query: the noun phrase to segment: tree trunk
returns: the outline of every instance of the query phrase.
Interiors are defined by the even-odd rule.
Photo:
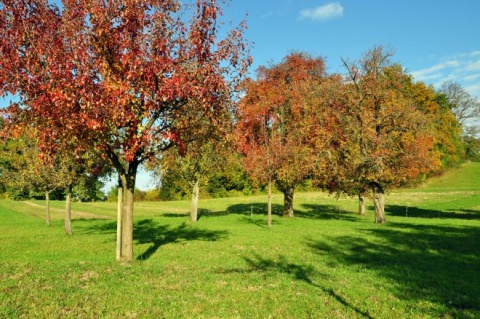
[[[268,185],[268,206],[267,219],[267,223],[268,227],[272,227],[272,207],[271,196],[272,184],[271,180],[269,180]]]
[[[359,193],[358,197],[359,201],[358,214],[362,216],[366,215],[365,200],[365,198],[363,194],[361,193]]]
[[[116,260],[119,261],[121,260],[122,252],[121,254],[122,240],[122,224],[123,208],[124,204],[123,191],[122,181],[120,177],[118,182],[117,197],[117,237],[116,256]]]
[[[73,186],[69,185],[66,196],[65,216],[64,221],[64,228],[66,235],[72,235],[71,216],[71,201],[72,187]]]
[[[51,219],[50,214],[50,210],[49,193],[51,192],[47,191],[45,192],[46,208],[46,225],[49,226],[50,226]]]
[[[121,224],[121,249],[120,260],[129,261],[133,261],[133,222],[134,200],[134,192],[135,188],[136,176],[138,165],[137,161],[129,163],[127,174],[122,174],[121,177],[124,190],[124,205],[122,213]]]
[[[294,217],[293,203],[294,195],[294,187],[287,187],[283,192],[284,196],[284,200],[283,215],[285,217]]]
[[[386,217],[384,208],[385,206],[385,200],[384,193],[383,189],[380,184],[376,183],[372,183],[374,201],[375,211],[375,223],[382,223],[380,224],[386,223]]]
[[[191,202],[191,206],[190,217],[191,222],[197,222],[198,218],[198,211],[199,191],[199,178],[197,178],[193,186]]]

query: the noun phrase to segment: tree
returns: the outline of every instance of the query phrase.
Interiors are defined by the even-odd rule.
[[[433,131],[431,135],[433,139],[434,146],[434,150],[441,162],[441,167],[437,168],[444,170],[455,166],[459,164],[464,156],[464,148],[461,136],[461,126],[451,109],[445,95],[436,91],[432,86],[428,86],[421,82],[415,82],[409,81],[403,81],[401,89],[403,94],[414,103],[417,109],[426,115],[432,124]]]
[[[320,156],[328,142],[328,136],[331,128],[329,124],[328,105],[329,96],[333,91],[334,83],[340,83],[335,76],[327,77],[323,58],[313,58],[304,53],[292,53],[283,59],[281,63],[268,67],[260,67],[257,72],[257,79],[245,81],[243,87],[245,94],[239,105],[237,131],[239,148],[245,155],[245,167],[253,178],[270,185],[273,181],[284,194],[283,216],[293,216],[293,199],[295,187],[311,174],[321,158]]]
[[[451,110],[453,111],[458,121],[462,125],[465,135],[474,136],[479,132],[480,128],[478,124],[478,121],[480,117],[480,101],[476,98],[472,96],[459,84],[454,82],[450,81],[443,83],[439,91],[440,93],[444,94],[450,105]]]
[[[468,160],[478,160],[480,155],[479,142],[480,124],[479,126],[480,116],[480,101],[471,95],[457,83],[453,82],[444,82],[438,92],[443,95],[449,108],[455,115],[458,122],[461,126],[463,133],[462,139],[465,149],[465,155]]]
[[[2,150],[2,157],[5,161],[3,168],[2,177],[3,182],[11,187],[23,190],[30,190],[40,191],[44,194],[46,203],[45,210],[45,222],[48,227],[51,221],[50,214],[50,193],[64,186],[64,182],[62,178],[61,165],[59,160],[55,158],[50,158],[46,161],[40,160],[40,153],[34,133],[31,130],[13,139],[11,138],[6,141]]]
[[[11,187],[30,191],[40,191],[44,194],[46,202],[46,224],[50,226],[50,194],[55,191],[65,191],[66,199],[64,227],[66,235],[72,235],[71,218],[71,210],[72,190],[74,186],[79,184],[80,181],[93,180],[97,180],[100,173],[105,164],[92,156],[88,157],[84,153],[82,157],[74,158],[67,156],[55,156],[43,157],[38,146],[38,133],[33,129],[25,129],[16,137],[9,137],[1,150],[2,158],[6,161],[3,167],[2,177],[5,183]]]
[[[217,152],[212,143],[206,142],[202,142],[200,146],[193,146],[184,154],[180,154],[178,149],[173,148],[164,153],[159,163],[151,163],[150,166],[154,166],[153,171],[161,178],[162,182],[167,178],[173,177],[172,179],[186,194],[190,189],[191,199],[190,220],[195,223],[198,219],[198,204],[200,193],[200,185],[208,183],[208,177],[214,170],[218,169],[221,163]],[[178,185],[183,183],[187,185]]]
[[[384,207],[385,203],[384,192],[386,188],[409,184],[414,180],[435,168],[438,162],[433,151],[432,126],[429,118],[416,107],[415,102],[403,93],[401,89],[404,82],[411,81],[399,65],[390,64],[390,59],[393,53],[385,50],[381,47],[375,47],[364,55],[362,59],[353,63],[343,60],[347,73],[344,90],[340,96],[342,106],[339,110],[340,125],[342,132],[335,135],[337,148],[334,155],[331,179],[327,186],[331,191],[344,192],[351,195],[358,194],[361,204],[368,190],[371,189],[375,207],[375,223],[386,223]]]
[[[233,92],[232,88],[242,76],[251,62],[243,36],[244,22],[226,34],[224,39],[218,39],[221,11],[220,0],[197,0],[191,5],[172,0],[160,1],[80,1],[64,0],[62,10],[44,1],[28,1],[12,0],[3,2],[0,9],[0,96],[8,93],[19,96],[20,102],[9,107],[9,122],[21,125],[25,116],[40,130],[40,148],[46,152],[65,150],[59,143],[74,145],[73,153],[93,148],[102,150],[119,175],[124,196],[124,203],[120,205],[118,259],[129,261],[133,259],[133,199],[138,166],[147,159],[175,144],[183,144],[175,128],[188,101],[196,101],[199,112],[214,123],[217,116],[226,111],[224,100],[230,98]]]

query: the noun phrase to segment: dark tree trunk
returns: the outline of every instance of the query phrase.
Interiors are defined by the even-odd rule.
[[[45,192],[46,208],[46,225],[49,226],[50,226],[51,219],[50,214],[50,210],[49,193],[51,192],[47,191]]]
[[[199,179],[198,177],[193,185],[192,192],[191,205],[190,218],[191,222],[197,222],[198,218],[198,212],[199,192]]]
[[[287,187],[284,191],[283,189],[284,199],[283,216],[286,217],[294,217],[293,201],[294,199],[294,187]]]
[[[269,180],[268,187],[268,204],[267,219],[267,223],[268,227],[272,227],[272,207],[271,196],[272,184],[271,180]]]
[[[372,185],[374,202],[375,210],[375,223],[379,223],[381,224],[386,223],[385,206],[385,198],[383,189],[380,184],[379,184],[375,182],[370,185]]]
[[[66,196],[65,216],[64,219],[64,230],[66,235],[72,235],[72,231],[71,214],[71,205],[72,191],[72,187],[73,186],[69,185]]]
[[[365,198],[363,194],[361,192],[358,196],[359,201],[358,214],[362,216],[366,215],[365,200]]]

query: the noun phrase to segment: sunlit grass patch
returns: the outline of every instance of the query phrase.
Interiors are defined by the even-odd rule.
[[[74,214],[73,236],[64,236],[62,217],[63,202],[52,202],[54,220],[49,227],[45,226],[43,201],[35,201],[33,205],[20,202],[0,201],[0,318],[311,318],[475,318],[480,316],[480,190],[474,187],[471,181],[456,181],[452,178],[448,189],[421,187],[415,190],[393,191],[387,194],[388,224],[374,225],[371,205],[366,217],[356,215],[358,203],[355,198],[342,197],[338,199],[325,193],[298,193],[295,197],[296,219],[280,218],[282,199],[280,194],[274,194],[273,228],[266,227],[266,196],[201,200],[200,220],[195,225],[188,221],[188,201],[136,204],[134,232],[135,261],[129,264],[115,263],[116,203],[74,203],[73,209],[100,218],[87,218]],[[461,175],[464,169],[480,168],[473,162],[457,172]]]

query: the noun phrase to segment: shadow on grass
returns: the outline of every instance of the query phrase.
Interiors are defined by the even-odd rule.
[[[447,211],[432,210],[415,207],[411,207],[395,205],[386,205],[385,211],[389,215],[401,217],[433,218],[450,219],[460,219],[469,220],[480,219],[480,211],[476,210],[464,209],[457,212]]]
[[[267,202],[256,202],[258,203],[238,204],[229,206],[225,212],[227,214],[253,215],[267,215],[268,207]],[[278,204],[272,204],[272,215],[282,216],[283,206]]]
[[[323,256],[327,255],[346,265],[360,265],[372,270],[376,275],[387,278],[397,283],[394,293],[399,299],[420,303],[430,302],[438,304],[449,313],[429,314],[435,317],[452,316],[456,318],[473,318],[480,314],[480,227],[475,227],[424,225],[415,225],[404,223],[390,223],[384,227],[364,230],[365,236],[361,237],[357,236],[334,237],[308,241],[307,245],[316,253]]]
[[[185,223],[173,228],[167,225],[162,225],[151,219],[138,220],[134,225],[133,234],[133,240],[139,244],[151,244],[144,252],[137,256],[136,260],[145,260],[149,258],[162,246],[171,243],[175,243],[185,241],[193,241],[197,240],[204,241],[214,241],[222,239],[228,235],[228,231],[215,231],[200,229],[191,226]],[[115,221],[93,227],[93,231],[99,231],[115,233],[117,225]]]
[[[340,220],[346,220],[355,221],[356,217],[351,212],[340,209],[334,205],[326,205],[302,204],[301,209],[296,209],[294,213],[296,217],[303,218],[329,220],[333,219]],[[240,214],[243,215],[267,215],[267,203],[250,203],[248,204],[238,204],[229,206],[225,212],[219,213],[213,213],[212,215]],[[282,216],[283,212],[283,205],[276,204],[272,204],[272,215]]]
[[[219,269],[218,273],[251,273],[255,272],[267,274],[273,272],[290,275],[295,280],[304,282],[319,289],[339,302],[345,307],[351,309],[360,315],[366,318],[372,318],[369,313],[358,308],[350,303],[340,295],[335,292],[334,289],[317,284],[312,280],[312,276],[318,276],[318,273],[314,267],[302,264],[290,262],[283,256],[279,256],[279,258],[275,260],[263,257],[254,253],[252,257],[243,257],[247,264],[248,268]]]
[[[332,205],[305,204],[302,204],[303,210],[297,210],[294,214],[298,217],[314,219],[327,220],[341,220],[354,221],[358,219],[350,212],[345,210],[340,209],[338,206]]]

